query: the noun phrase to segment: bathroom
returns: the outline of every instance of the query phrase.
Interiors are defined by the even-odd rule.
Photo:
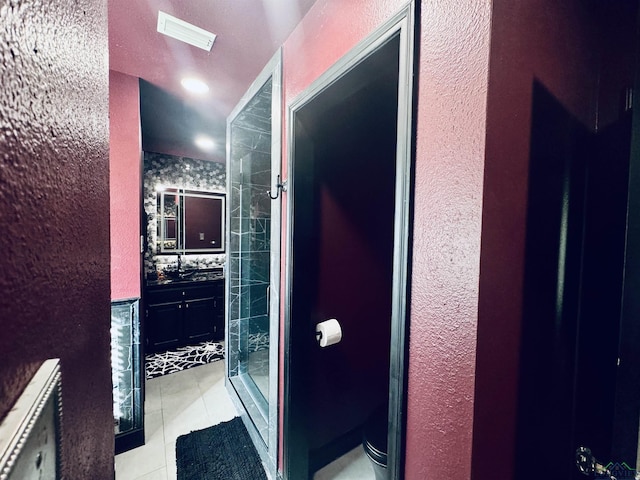
[[[372,177],[371,169],[381,166],[373,160],[370,165],[361,165],[357,167],[349,162],[349,166],[354,166],[354,172],[345,167],[337,166],[335,170],[341,174],[323,173],[322,169],[316,170],[302,162],[299,162],[295,160],[284,167],[281,178],[289,181],[289,191],[282,193],[284,199],[283,210],[286,212],[289,207],[288,202],[290,198],[294,198],[294,195],[302,195],[299,197],[295,197],[296,205],[292,208],[299,213],[305,201],[310,202],[309,207],[311,214],[318,214],[313,208],[326,208],[321,215],[327,215],[326,221],[336,221],[335,218],[350,218],[348,210],[345,212],[335,206],[341,203],[335,199],[339,199],[341,195],[348,197],[350,192],[355,197],[363,200],[367,199],[368,204],[374,211],[378,212],[382,215],[375,218],[383,222],[384,215],[389,213],[387,209],[391,206],[390,202],[379,204],[375,203],[383,198],[388,198],[393,195],[393,186],[389,184],[377,182],[375,186],[369,184],[362,180]],[[284,62],[285,76],[289,75],[289,82],[284,84],[285,93],[284,91],[285,98],[290,99],[289,105],[294,104],[295,99],[304,92],[304,87],[309,87],[309,82],[305,75],[315,78],[322,72],[322,68],[329,68],[332,62],[322,60],[322,53],[319,49],[315,50],[310,40],[303,39],[302,33],[298,33],[299,37],[294,36],[294,41],[291,42],[291,49],[289,53],[285,50],[284,55]],[[325,132],[313,125],[313,119],[305,118],[315,115],[322,116],[321,108],[312,105],[301,108],[301,112],[296,112],[297,117],[295,121],[296,136],[295,141],[300,142],[294,147],[298,153],[306,148],[317,151],[313,153],[319,158],[323,158],[323,165],[330,166],[332,161],[345,163],[346,160],[333,152],[329,151],[323,152],[318,151],[321,140],[315,138],[337,138],[338,132],[332,131],[327,127]],[[331,313],[328,308],[322,305],[323,298],[335,299],[337,294],[345,293],[348,286],[343,286],[342,289],[330,290],[326,292],[323,291],[312,284],[313,278],[309,276],[310,285],[290,283],[279,286],[283,288],[284,305],[286,309],[287,302],[286,297],[288,289],[308,289],[311,291],[316,291],[325,296],[318,301],[318,305],[302,305],[301,308],[308,310],[300,313],[310,319],[311,325],[301,328],[312,331],[315,324],[326,318],[333,317],[341,317],[336,313]],[[366,367],[376,365],[377,371],[388,369],[391,365],[382,365],[374,363],[380,361],[380,357],[376,357],[371,365],[364,365],[362,371],[365,375],[369,375],[374,379],[369,385],[376,385],[379,381],[379,385],[373,389],[377,391],[369,397],[372,399],[371,404],[367,404],[360,413],[363,417],[372,410],[374,410],[383,390],[389,393],[389,389],[379,386],[389,382],[389,377],[370,375],[367,370]],[[299,187],[305,181],[304,174],[298,179],[295,177],[303,168],[311,168],[308,170],[309,176],[317,175],[318,178],[324,178],[323,175],[326,176],[326,185],[318,186],[314,186],[309,190],[313,192],[316,187],[324,197],[321,203],[313,203],[315,199],[306,199],[304,195],[298,192],[306,190]],[[321,67],[308,67],[308,72],[299,73],[292,69],[287,71],[287,64],[286,60],[288,55],[294,58],[303,52],[306,53],[311,52],[315,52],[320,61]],[[386,244],[383,236],[376,239],[382,243],[378,246],[367,245],[363,246],[352,247],[353,251],[363,254],[369,248],[384,256],[383,251],[387,250],[386,260],[381,260],[380,265],[389,264],[393,255],[389,253],[390,244],[387,237]],[[326,251],[318,248],[317,246],[309,252],[297,252],[304,256],[305,254],[311,257],[317,257],[324,255],[322,258],[336,258],[335,251],[341,251],[338,247],[332,246],[331,238],[327,238],[323,239],[328,241],[322,243],[322,247],[327,249]],[[301,469],[309,468],[312,470],[316,468],[324,462],[321,458],[324,454],[321,450],[323,445],[319,445],[312,444],[308,450],[317,452],[307,455],[301,455],[308,458],[309,466],[300,466]],[[316,268],[322,268],[321,273],[329,278],[339,278],[348,281],[349,277],[344,275],[344,271],[331,272],[329,263],[322,263]],[[327,365],[331,365],[332,360],[337,365],[341,365],[337,348],[331,350],[329,346],[326,350],[322,350],[320,355],[328,356],[329,362]],[[349,317],[353,316],[353,312],[346,312],[346,318],[339,318],[348,327],[345,331],[344,340],[346,346],[353,342],[354,337],[349,334]],[[365,331],[373,335],[372,344],[379,340],[376,334],[380,334],[380,338],[388,338],[384,328],[391,328],[391,325],[384,325],[383,328],[369,329]],[[313,335],[309,336],[307,330],[300,333],[302,340],[302,350],[306,350],[310,352],[314,351],[308,342],[313,340]],[[304,370],[300,372],[295,372],[295,366],[287,366],[286,362],[289,358],[282,358],[278,365],[286,374],[287,368],[291,368],[294,376],[298,374],[301,379],[308,370]],[[372,152],[367,152],[366,147],[370,145],[367,138],[363,138],[358,152],[351,152],[351,159],[358,158],[358,153],[369,154],[373,158]],[[303,212],[301,215],[305,218],[294,218],[290,217],[285,213],[285,217],[287,221],[293,219],[298,226],[303,225],[305,221],[310,221],[311,216],[306,216]],[[294,146],[289,137],[285,135],[283,149],[287,155],[295,155],[290,152]],[[287,324],[283,323],[284,331],[280,335],[293,335],[289,340],[295,341],[296,331],[286,331]],[[308,233],[309,237],[318,238],[322,238],[323,232],[311,229]],[[329,423],[323,423],[323,415],[312,415],[311,417],[320,424],[329,428]],[[323,362],[318,361],[318,364],[312,362],[307,366],[311,368],[317,368],[317,372],[322,372]],[[274,175],[269,190],[274,194],[276,194],[277,175]],[[384,138],[378,135],[376,138],[376,144],[380,141],[380,152],[384,150],[386,144]],[[375,113],[363,113],[371,117],[377,116],[379,112],[384,112],[384,105],[378,113],[377,106],[375,108]],[[455,383],[469,377],[461,376],[459,380],[451,380],[457,385],[456,390],[464,389],[465,387]],[[334,62],[338,60],[346,53],[343,51],[338,51],[333,58]],[[360,344],[359,346],[349,351],[354,352],[367,350]],[[394,178],[388,170],[380,176],[386,178]],[[345,113],[338,111],[334,117],[326,116],[325,118],[338,118]],[[297,415],[304,416],[307,412],[301,407]],[[390,308],[388,303],[377,310],[382,311]],[[356,362],[368,357],[367,355],[359,355]],[[374,290],[379,292],[383,291],[383,287],[374,287]],[[296,190],[292,180],[296,180],[298,183],[298,190]],[[360,208],[367,213],[367,205],[361,205]],[[284,112],[285,122],[289,121],[287,116],[290,112]],[[286,237],[280,241],[285,245],[289,241]],[[313,387],[318,389],[319,392],[324,391],[321,385]],[[381,299],[383,295],[372,295],[377,300]],[[323,378],[321,374],[312,376],[309,378]],[[345,384],[344,378],[338,378],[337,381]],[[473,351],[473,345],[469,345],[468,353]],[[315,408],[324,413],[328,412],[320,407]],[[374,275],[367,279],[373,282],[376,277]],[[395,400],[400,403],[405,402],[400,397]],[[310,272],[306,271],[299,272],[299,275],[304,275]],[[385,347],[378,345],[376,349],[385,350]],[[333,217],[331,217],[329,208],[333,208]],[[357,331],[362,331],[362,325],[358,325]],[[340,241],[348,244],[346,237]],[[479,383],[481,390],[485,384],[481,382]],[[381,98],[384,98],[385,93],[381,90]],[[297,170],[292,169],[287,173],[293,164]],[[300,388],[304,389],[304,381],[302,381]],[[283,419],[285,423],[284,428],[286,429],[287,418]],[[360,133],[355,130],[353,134],[357,136]],[[292,252],[294,263],[296,252]],[[459,215],[464,218],[464,213],[460,211]],[[464,343],[466,337],[458,340]],[[385,168],[389,168],[391,164],[385,164]],[[359,195],[355,193],[361,187],[363,191],[358,191]],[[463,245],[462,239],[460,244],[454,244],[457,246]],[[353,255],[350,259],[355,261],[355,255]],[[325,120],[325,125],[332,125]],[[387,342],[386,351],[390,350]],[[355,423],[362,423],[362,418]],[[327,438],[334,434],[327,433]],[[367,226],[363,225],[364,231],[365,233]],[[286,397],[287,392],[280,393]],[[478,422],[482,423],[482,419],[478,418]],[[286,271],[282,275],[284,276],[288,275]],[[450,305],[445,300],[443,304]],[[345,182],[345,185],[341,185],[340,182]],[[363,262],[371,265],[372,262]],[[308,130],[308,135],[303,131]],[[287,462],[286,457],[282,461]],[[380,193],[377,197],[375,192]],[[294,411],[296,406],[291,407]],[[327,454],[329,458],[333,455]],[[354,273],[352,270],[347,273]],[[295,405],[300,406],[301,402]],[[318,112],[313,112],[315,108]],[[331,205],[335,200],[335,205]],[[379,227],[381,231],[385,229]],[[287,315],[286,311],[282,314]],[[296,415],[295,410],[292,414]],[[465,384],[467,388],[470,385]],[[332,254],[331,248],[334,249]],[[322,442],[319,438],[317,441]],[[383,114],[380,118],[384,118]],[[347,194],[343,193],[347,190]],[[310,265],[313,263],[305,263]],[[345,440],[347,444],[350,442]],[[381,345],[385,342],[380,342]],[[347,373],[342,371],[340,373]],[[350,279],[355,282],[356,280]]]
[[[621,2],[507,2],[444,2],[416,3],[416,82],[412,147],[416,157],[410,188],[412,210],[408,307],[408,351],[397,352],[406,396],[393,400],[403,407],[398,419],[403,478],[492,478],[499,467],[501,478],[516,478],[519,466],[527,463],[526,447],[517,462],[515,452],[518,399],[520,339],[529,160],[531,156],[532,96],[537,105],[546,90],[565,110],[592,127],[615,117],[622,88],[631,76],[631,47],[603,64],[594,54],[634,40],[636,11],[625,12]],[[3,226],[10,239],[3,261],[3,310],[8,334],[0,338],[6,361],[0,362],[3,392],[0,409],[5,414],[42,358],[61,358],[65,398],[63,467],[66,478],[87,478],[104,471],[104,478],[113,478],[112,426],[108,326],[110,299],[139,298],[144,268],[140,245],[142,167],[138,114],[120,117],[122,130],[131,132],[132,142],[112,142],[109,163],[108,101],[137,106],[140,83],[128,73],[107,72],[107,10],[103,2],[80,0],[85,9],[56,4],[45,19],[24,2],[25,15],[17,15],[16,2],[0,10],[4,25],[13,26],[3,47],[3,76],[10,79],[0,101],[1,113],[13,128],[2,139],[3,192]],[[404,7],[407,2],[319,0],[293,22],[300,25],[271,48],[283,45],[283,166],[270,184],[271,195],[281,194],[284,224],[283,247],[289,243],[290,197],[300,194],[302,157],[292,160],[289,114],[303,127],[313,100],[304,93],[311,84]],[[278,359],[279,387],[285,389],[289,373],[303,379],[304,367],[297,370],[282,343]],[[289,341],[286,300],[293,283],[280,282],[281,341]],[[289,439],[280,432],[276,454],[279,472],[287,472]],[[326,194],[340,194],[340,178],[328,178]],[[260,72],[258,66],[237,94],[240,98]],[[315,341],[315,330],[304,327],[302,343]],[[623,318],[637,318],[634,302],[628,302]],[[333,355],[339,343],[312,353]],[[120,8],[131,17],[139,17],[130,4]],[[606,377],[599,385],[625,387]],[[108,202],[114,219],[110,243]],[[125,87],[109,98],[109,85]],[[273,24],[287,16],[272,11]],[[199,155],[173,152],[177,156],[194,159]],[[630,372],[623,358],[619,372]],[[283,429],[294,419],[281,418]],[[351,341],[347,324],[343,342]],[[279,391],[278,399],[286,400],[287,391]],[[319,314],[308,326],[327,317]],[[81,204],[84,215],[73,215]]]
[[[266,463],[277,470],[278,432],[279,398],[278,369],[295,368],[279,361],[280,275],[280,246],[285,241],[280,224],[288,192],[286,186],[277,187],[283,173],[275,159],[281,156],[282,117],[277,106],[282,104],[282,60],[270,60],[228,119],[229,153],[218,148],[200,153],[170,137],[180,130],[188,131],[188,123],[208,125],[218,145],[222,143],[218,126],[199,109],[145,79],[138,83],[142,148],[141,232],[144,252],[141,265],[144,344],[146,354],[184,346],[167,311],[170,298],[163,300],[160,288],[184,286],[203,275],[224,275],[227,282],[225,302],[228,378],[249,420],[261,437],[253,442],[266,444]],[[335,316],[344,330],[341,344],[325,348],[307,368],[320,383],[314,387],[326,395],[317,397],[314,419],[330,428],[318,437],[325,451],[309,462],[310,475],[362,444],[362,427],[376,409],[386,442],[386,426],[389,408],[394,270],[394,247],[397,169],[396,160],[400,43],[407,34],[407,26],[391,16],[383,47],[370,46],[367,54],[352,60],[359,74],[346,77],[326,95],[301,113],[299,122],[338,128],[316,128],[298,142],[335,145],[317,154],[319,170],[312,173],[328,196],[322,202],[325,218],[315,221],[329,230],[310,233],[319,240],[312,257],[326,259],[324,271],[318,271],[318,284],[294,287],[317,290],[320,304],[342,297],[337,305],[317,308],[312,317],[320,324],[323,315]],[[225,247],[219,253],[190,252],[175,246],[167,221],[174,221],[175,214],[167,214],[165,206],[188,191],[223,195],[231,216],[225,218]],[[333,411],[330,398],[337,394],[352,407],[339,414],[353,419],[337,429],[323,419],[323,412]],[[343,372],[334,385],[323,383],[323,355],[330,371]],[[339,125],[328,121],[333,114],[352,127],[341,132]],[[303,213],[304,198],[296,199],[297,213],[311,220],[312,213]],[[246,272],[253,274],[252,286],[243,291]],[[317,269],[314,262],[305,262],[310,273]],[[378,138],[375,143],[366,141],[371,133]],[[120,126],[116,123],[111,136],[118,135]],[[133,129],[128,125],[122,132],[127,136]],[[340,137],[344,139],[332,144],[326,140]],[[137,87],[128,79],[134,95]],[[318,106],[332,104],[328,111]],[[113,78],[124,75],[113,70]],[[340,168],[341,176],[330,174]],[[227,153],[232,163],[224,164]],[[365,296],[356,299],[356,290]],[[240,267],[238,275],[229,271]],[[368,85],[367,77],[377,78]],[[363,283],[367,288],[352,288]],[[114,89],[114,98],[122,93]],[[289,400],[292,405],[304,402]]]

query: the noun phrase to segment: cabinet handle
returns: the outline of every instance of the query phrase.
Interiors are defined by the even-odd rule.
[[[183,290],[182,295],[185,296],[186,294],[185,290],[184,292]]]
[[[179,304],[178,307],[180,310],[182,308],[182,304]]]
[[[189,304],[185,304],[185,308],[189,308]]]

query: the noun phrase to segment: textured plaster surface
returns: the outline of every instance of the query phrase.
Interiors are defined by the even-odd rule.
[[[346,2],[338,0],[318,0],[285,43],[283,67],[285,80],[284,85],[285,105],[288,105],[315,80],[360,41],[401,9],[408,2],[401,0],[357,0]]]
[[[63,414],[62,435],[62,477],[70,479],[113,479],[113,429],[109,339],[110,315],[108,149],[108,68],[106,3],[95,0],[64,2],[45,0],[40,2],[0,1],[0,175],[0,228],[2,232],[2,248],[0,284],[0,305],[2,332],[0,336],[0,418],[4,417],[43,360],[53,357],[61,357]]]
[[[109,71],[110,154],[110,182],[111,266],[111,300],[140,297],[140,232],[141,146],[139,92],[139,80],[135,77],[113,71]]]
[[[463,2],[448,0],[437,2],[423,1],[421,19],[416,151],[411,299],[407,427],[406,478],[413,480],[428,478],[470,478],[478,291],[485,129],[491,1]]]

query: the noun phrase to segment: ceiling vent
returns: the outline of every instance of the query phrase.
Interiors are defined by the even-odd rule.
[[[216,35],[203,29],[186,22],[159,10],[158,15],[157,31],[163,34],[184,42],[204,50],[210,51],[216,37]]]

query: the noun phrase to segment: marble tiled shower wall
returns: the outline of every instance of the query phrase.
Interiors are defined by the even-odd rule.
[[[157,255],[157,244],[156,186],[161,185],[168,187],[177,187],[186,189],[201,190],[219,193],[226,193],[226,169],[224,164],[216,162],[149,152],[144,152],[143,192],[144,198],[144,209],[147,219],[147,248],[144,255],[145,277],[150,273],[154,273],[159,269],[176,264],[176,255]],[[226,254],[190,254],[181,256],[183,268],[209,268],[225,264]]]
[[[230,228],[229,263],[230,297],[229,334],[237,337],[230,340],[229,348],[238,348],[245,353],[256,350],[249,343],[252,338],[262,338],[269,333],[268,302],[271,220],[271,200],[268,193],[271,187],[271,108],[270,99],[271,85],[269,81],[260,92],[236,118],[231,126],[232,156],[230,167]],[[240,363],[230,362],[230,372],[232,376],[242,373],[251,373],[251,364],[240,359]],[[230,353],[230,359],[235,357]]]
[[[126,432],[141,426],[141,404],[142,399],[140,387],[141,381],[138,366],[140,361],[139,300],[112,301],[111,308],[111,355],[115,433]]]

